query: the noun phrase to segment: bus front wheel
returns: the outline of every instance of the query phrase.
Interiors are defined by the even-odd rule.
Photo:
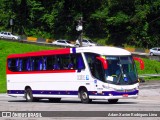
[[[118,99],[108,99],[108,101],[110,104],[114,104],[118,102]]]
[[[80,98],[82,103],[89,103],[93,100],[88,98],[90,97],[89,96],[87,90],[82,89],[80,92]]]

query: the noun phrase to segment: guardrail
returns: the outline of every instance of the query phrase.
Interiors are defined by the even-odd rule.
[[[147,58],[151,60],[155,60],[159,62],[160,62],[160,56],[150,56],[149,53],[145,53],[137,52],[132,52],[132,56],[133,55],[137,57]]]
[[[160,77],[160,74],[142,74],[144,75],[139,75],[139,77]]]
[[[143,78],[150,77],[160,77],[160,74],[144,74],[142,75],[138,75],[139,81],[140,83],[144,83],[145,81],[145,79]]]

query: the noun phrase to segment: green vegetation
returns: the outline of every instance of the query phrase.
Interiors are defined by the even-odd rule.
[[[139,64],[140,63],[136,62],[138,73],[139,75],[146,74],[160,74],[160,62],[153,60],[151,60],[144,58],[143,59],[145,66],[144,70],[140,70],[139,65]],[[160,77],[146,77],[143,79],[148,80],[160,80]]]
[[[159,43],[160,35],[160,27],[156,27],[160,25],[160,0],[0,0],[0,31],[11,31],[11,27],[9,22],[12,18],[14,23],[13,27],[14,33],[21,35],[37,37],[44,38],[49,38],[58,39],[63,38],[71,40],[76,40],[80,34],[76,29],[77,24],[80,17],[83,17],[83,35],[94,40],[94,41],[104,45],[109,44],[117,46],[123,46],[124,44],[131,45],[136,47],[149,48],[160,45]]]
[[[0,88],[0,93],[2,92],[6,92],[6,59],[9,54],[22,53],[34,51],[45,50],[51,49],[55,49],[57,47],[50,47],[34,45],[30,44],[15,42],[11,42],[0,40],[0,86],[1,90]],[[156,73],[160,74],[160,62],[155,61],[147,59],[143,59],[145,63],[145,70],[140,70],[139,68],[139,64],[140,63],[136,62],[139,75],[140,74],[158,74]],[[147,79],[152,80],[152,79],[157,80],[155,79],[160,80],[160,78],[147,78]],[[146,78],[144,79],[146,80]]]
[[[145,69],[144,70],[140,70],[139,68],[139,64],[136,62],[138,70],[138,73],[141,74],[160,74],[160,62],[154,60],[150,60],[145,58],[142,58],[144,62],[145,66]]]

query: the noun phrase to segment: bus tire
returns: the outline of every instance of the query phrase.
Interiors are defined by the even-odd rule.
[[[83,89],[80,91],[80,98],[82,103],[88,103],[92,102],[92,99],[89,99],[89,96],[87,90]]]
[[[33,102],[34,100],[32,92],[33,91],[29,88],[28,87],[25,91],[25,98],[27,102]]]
[[[61,100],[61,98],[49,98],[49,101],[52,102],[59,103]]]
[[[118,99],[108,99],[109,104],[114,104],[118,102]]]

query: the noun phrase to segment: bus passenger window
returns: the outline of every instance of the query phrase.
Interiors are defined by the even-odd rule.
[[[69,55],[60,55],[59,57],[60,69],[68,69],[69,59]]]
[[[53,66],[53,70],[59,70],[60,68],[58,64],[54,64]]]
[[[13,71],[17,71],[16,66],[17,59],[8,59],[8,68],[9,70],[15,72]]]
[[[75,69],[73,67],[73,63],[71,61],[68,65],[68,69]]]
[[[69,56],[68,69],[75,69],[75,67],[76,57],[73,55],[71,55]]]
[[[24,61],[21,57],[20,59],[16,58],[18,59],[9,59],[8,62],[8,69],[12,71],[24,71],[24,67],[25,69],[24,65]]]
[[[52,60],[53,56],[47,56],[46,59],[46,70],[53,70],[53,58]]]
[[[31,58],[31,71],[34,71],[35,67],[35,62],[34,58]]]
[[[85,69],[85,67],[83,59],[81,55],[79,54],[77,57],[77,68],[78,70]]]
[[[16,59],[16,62],[15,71],[19,71],[18,66],[19,68],[19,59]]]
[[[43,63],[42,59],[40,59],[36,62],[38,62],[38,66],[37,70],[43,70]]]
[[[29,71],[31,70],[31,64],[30,59],[29,57],[26,61],[26,70]]]
[[[8,63],[7,61],[8,65],[8,69],[11,70],[11,67],[12,63],[11,65],[12,61],[11,59],[8,59]]]
[[[33,57],[35,58],[31,58],[31,70],[34,71],[35,70],[36,71],[43,70],[43,61],[42,57]]]
[[[60,68],[60,58],[55,56],[53,58],[53,63],[52,67],[53,65],[53,70],[59,70]]]
[[[47,62],[47,57],[43,57],[43,70],[46,70],[47,68],[47,64],[46,66]]]
[[[23,67],[22,63],[23,65],[23,63],[22,59],[19,59],[19,64],[18,71],[22,71]]]
[[[33,64],[31,65],[34,66],[34,70],[39,70],[37,71],[43,70],[43,61],[42,57],[35,57],[34,60],[34,62],[32,61]]]

